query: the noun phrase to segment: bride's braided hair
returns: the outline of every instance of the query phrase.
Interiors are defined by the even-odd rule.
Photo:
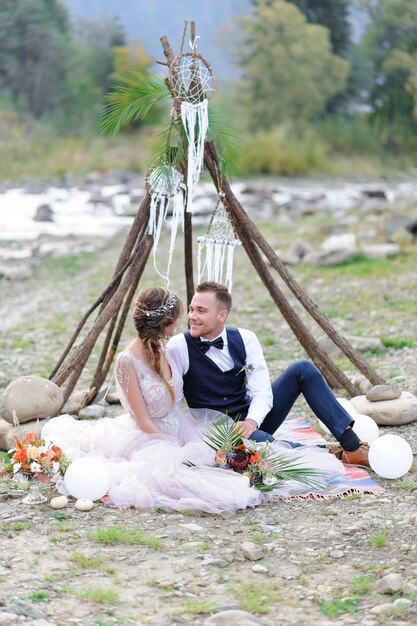
[[[135,305],[133,319],[136,331],[143,344],[146,355],[150,363],[167,387],[173,400],[175,400],[173,389],[169,382],[164,376],[161,365],[161,341],[165,336],[165,331],[166,327],[175,322],[183,312],[183,304],[175,294],[162,287],[151,287],[142,289],[139,293]]]

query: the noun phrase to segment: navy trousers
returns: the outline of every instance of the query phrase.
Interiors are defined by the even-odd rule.
[[[303,395],[313,412],[327,427],[338,441],[346,428],[355,421],[336,399],[318,369],[309,360],[300,360],[291,365],[272,383],[273,399],[273,406],[261,425],[261,429],[254,432],[251,438],[256,441],[273,440],[272,435],[286,418],[299,395]]]

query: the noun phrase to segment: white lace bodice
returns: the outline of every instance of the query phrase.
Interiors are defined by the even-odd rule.
[[[174,436],[178,436],[180,425],[176,416],[176,408],[166,385],[158,374],[141,360],[126,350],[118,355],[116,362],[116,385],[121,402],[124,408],[134,417],[133,413],[127,399],[127,393],[130,377],[133,369],[137,377],[149,416],[162,430]],[[167,355],[172,374],[171,384],[176,398],[180,396],[183,382],[180,374],[174,363]]]

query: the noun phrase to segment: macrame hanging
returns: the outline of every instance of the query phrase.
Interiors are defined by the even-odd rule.
[[[198,182],[203,165],[205,140],[208,128],[208,100],[214,95],[215,87],[215,82],[210,65],[196,50],[196,43],[190,43],[193,52],[185,53],[175,58],[170,67],[172,79],[172,85],[175,98],[181,102],[180,109],[181,118],[188,145],[187,172],[187,200],[186,205],[187,211],[191,211],[192,207],[193,187]]]
[[[184,228],[184,218],[183,195],[180,190],[184,189],[182,174],[175,168],[169,165],[163,165],[155,168],[150,174],[148,178],[148,182],[150,187],[150,212],[148,233],[152,235],[154,240],[153,251],[154,266],[157,273],[169,284],[169,273],[175,246],[177,232],[179,222]],[[166,219],[172,205],[171,231],[170,246],[168,256],[168,261],[166,275],[161,274],[157,268],[156,255],[163,223]]]
[[[240,240],[236,238],[233,227],[230,221],[223,203],[224,194],[219,194],[219,199],[211,220],[206,234],[197,238],[198,246],[197,268],[198,276],[198,282],[200,282],[205,271],[208,280],[225,284],[230,292],[233,284],[233,264],[235,248],[241,244]],[[205,259],[204,264],[202,258],[205,249]]]

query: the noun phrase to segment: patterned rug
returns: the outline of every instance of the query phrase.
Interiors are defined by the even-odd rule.
[[[343,497],[356,494],[367,494],[380,495],[384,493],[383,488],[371,477],[367,471],[361,468],[352,466],[345,466],[346,472],[345,476],[334,478],[329,484],[326,493],[316,494],[312,493],[305,496],[295,496],[302,498],[325,499],[329,497]],[[279,428],[274,435],[277,439],[284,440],[307,445],[318,445],[327,443],[325,439],[309,425],[305,419],[298,415],[290,415]]]

